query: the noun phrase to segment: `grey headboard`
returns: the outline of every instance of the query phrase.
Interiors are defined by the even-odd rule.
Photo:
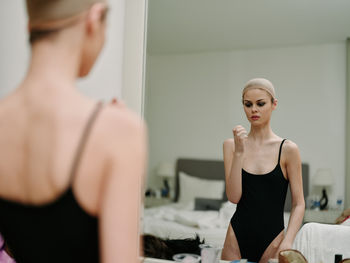
[[[225,174],[224,165],[223,161],[219,160],[210,160],[192,159],[188,159],[182,158],[184,159],[178,159],[176,165],[175,191],[175,201],[177,201],[179,197],[179,173],[180,171],[184,172],[189,175],[204,179],[213,180],[225,180]],[[225,191],[222,199],[227,200]]]
[[[305,201],[309,193],[309,165],[305,163],[302,163],[302,169],[303,189]],[[290,187],[289,185],[286,198],[284,211],[289,212],[291,211],[291,198]]]
[[[176,163],[175,191],[175,196],[174,201],[177,201],[179,197],[179,172],[181,171],[193,176],[204,179],[213,180],[225,180],[224,162],[221,160],[207,160],[199,159],[179,158]],[[304,193],[305,199],[308,194],[309,184],[309,165],[305,163],[302,164],[303,186]],[[289,212],[291,209],[291,196],[289,188],[288,190],[285,205],[285,211]],[[227,200],[226,193],[224,192],[223,200]]]

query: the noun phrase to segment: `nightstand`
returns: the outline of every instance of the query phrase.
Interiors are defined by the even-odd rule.
[[[305,210],[303,222],[305,223],[312,222],[322,223],[331,224],[335,224],[336,219],[341,215],[341,211],[337,210],[318,210],[320,211],[314,210]]]
[[[146,197],[144,200],[144,204],[145,208],[156,207],[156,206],[160,206],[168,204],[169,204],[173,201],[169,198],[160,198],[150,197]]]

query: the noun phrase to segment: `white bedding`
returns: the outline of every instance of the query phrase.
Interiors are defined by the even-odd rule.
[[[144,226],[144,234],[151,234],[163,238],[176,239],[193,238],[197,234],[208,243],[222,247],[224,242],[228,225],[232,216],[235,211],[236,206],[230,202],[226,202],[219,211],[193,211],[194,204],[190,203],[186,205],[177,203],[159,207],[145,209],[143,218]],[[308,261],[314,263],[319,263],[334,262],[334,254],[342,254],[343,258],[350,257],[350,226],[345,225],[350,222],[350,219],[342,225],[333,225],[313,223],[305,224],[298,233],[292,247],[302,252]],[[287,228],[289,217],[289,213],[285,213],[285,224]]]
[[[194,205],[193,203],[184,204],[178,203],[174,203],[169,205],[146,209],[144,210],[143,227],[143,232],[146,234],[151,234],[163,238],[176,239],[193,238],[197,233],[202,240],[204,238],[206,243],[222,246],[224,242],[228,224],[231,217],[235,210],[235,205],[230,203],[225,204],[220,211],[193,211]]]
[[[174,203],[169,205],[146,209],[144,210],[143,225],[143,232],[146,234],[151,234],[163,238],[176,239],[193,238],[197,233],[201,239],[204,238],[206,243],[208,243],[219,246],[223,246],[227,230],[230,220],[236,209],[236,205],[229,202],[224,203],[219,211],[193,211],[194,207],[194,203],[180,204],[182,203]],[[289,213],[285,213],[285,224],[288,224]]]
[[[315,263],[319,263],[334,262],[334,254],[342,254],[344,258],[350,258],[350,226],[342,225],[335,225],[315,223],[306,223],[301,229],[298,233],[294,242],[293,248],[299,250],[306,258],[310,262]]]

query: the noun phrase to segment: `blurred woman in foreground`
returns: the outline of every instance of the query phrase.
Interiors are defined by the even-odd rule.
[[[105,19],[108,7],[105,0],[62,0],[58,1],[38,0],[27,0],[27,5],[32,56],[26,77],[10,95],[0,100],[0,230],[17,262],[137,262],[139,254],[139,208],[141,197],[141,184],[144,171],[146,151],[144,126],[141,120],[121,104],[105,105],[86,97],[76,90],[76,80],[89,74],[104,44],[106,23]]]

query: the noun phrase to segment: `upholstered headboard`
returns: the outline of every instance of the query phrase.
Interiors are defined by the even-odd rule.
[[[223,161],[219,160],[209,160],[191,159],[187,159],[178,159],[176,165],[175,191],[175,201],[178,201],[179,196],[180,192],[179,185],[179,172],[181,171],[189,175],[203,179],[214,180],[225,180],[225,174],[224,165]],[[225,191],[222,199],[227,200]]]
[[[305,163],[302,163],[302,169],[303,189],[305,201],[309,193],[309,165]],[[286,198],[284,211],[289,212],[291,211],[291,200],[290,185],[289,185]]]
[[[174,200],[177,201],[179,198],[180,191],[179,186],[179,173],[180,171],[184,172],[189,175],[204,179],[213,180],[225,180],[224,162],[220,160],[209,160],[197,159],[179,158],[176,163],[175,191],[175,196]],[[309,165],[305,163],[302,164],[303,186],[304,193],[305,199],[308,194],[309,184]],[[291,196],[289,188],[288,190],[285,205],[285,211],[288,212],[291,210]],[[224,191],[223,200],[227,200],[226,194]]]

